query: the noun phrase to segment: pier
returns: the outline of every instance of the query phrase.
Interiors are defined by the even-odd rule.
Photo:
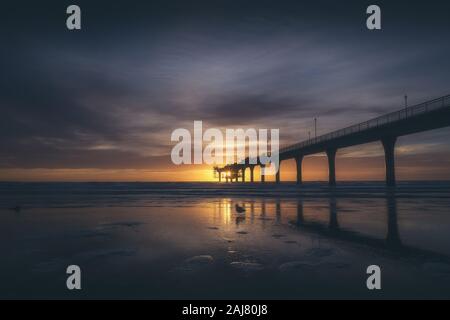
[[[297,171],[296,180],[297,184],[302,184],[302,160],[309,155],[325,152],[328,159],[328,181],[330,186],[336,185],[336,155],[339,149],[378,141],[383,145],[385,159],[385,180],[387,186],[395,186],[396,182],[395,171],[395,145],[398,137],[439,128],[450,126],[450,94],[442,97],[396,111],[335,131],[306,140],[280,149],[279,155],[280,163],[280,168],[276,174],[276,183],[280,183],[280,177],[281,161],[295,158]],[[222,167],[213,167],[220,182],[245,182],[245,169],[250,168],[250,182],[254,182],[254,170],[256,166],[262,167],[266,164],[261,163],[259,159],[253,165],[248,157],[238,163],[228,164]],[[265,176],[261,174],[261,182],[265,183]]]

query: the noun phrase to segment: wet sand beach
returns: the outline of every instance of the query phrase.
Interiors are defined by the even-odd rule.
[[[0,183],[0,246],[3,256],[0,268],[1,298],[113,298],[212,299],[223,298],[230,299],[369,298],[450,298],[450,183],[445,182],[401,183],[396,189],[385,188],[382,183],[344,183],[332,190],[322,183],[307,183],[301,187],[289,183],[278,186],[271,184],[220,185],[212,183],[159,183],[114,184],[110,183],[40,184]],[[67,265],[78,264],[82,271],[82,291],[68,291],[65,285]],[[374,263],[382,269],[382,291],[371,291],[366,288],[366,268]],[[246,212],[236,212],[236,204]]]

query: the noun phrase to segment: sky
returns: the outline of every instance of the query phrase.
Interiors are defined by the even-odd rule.
[[[214,180],[211,165],[173,165],[169,154],[175,144],[170,138],[172,131],[178,128],[193,129],[193,120],[202,120],[205,128],[279,128],[281,147],[305,140],[314,129],[314,118],[318,119],[317,135],[322,134],[403,108],[405,93],[410,105],[450,94],[450,44],[449,1],[376,1],[381,8],[382,30],[371,31],[366,28],[366,8],[373,2],[363,1],[129,1],[38,1],[31,4],[16,3],[2,4],[0,62],[0,181],[204,181]],[[399,138],[396,151],[398,178],[404,180],[450,179],[450,129],[445,128]],[[379,142],[339,150],[336,163],[338,180],[382,180],[384,176],[383,150]],[[326,158],[320,154],[306,158],[304,165],[304,180],[325,180],[327,176]],[[70,31],[66,28],[66,7],[75,3],[81,7],[82,30]],[[281,165],[282,180],[294,180],[296,166],[290,161]]]

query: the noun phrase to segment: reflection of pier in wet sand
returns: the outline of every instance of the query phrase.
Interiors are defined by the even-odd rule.
[[[450,263],[450,256],[436,252],[415,247],[403,244],[401,239],[398,225],[397,210],[397,200],[393,192],[388,191],[385,198],[387,219],[386,220],[386,236],[383,238],[379,238],[348,229],[342,228],[339,223],[339,210],[337,197],[331,196],[328,199],[329,214],[327,222],[309,221],[305,218],[304,211],[304,201],[301,199],[297,199],[296,206],[296,216],[295,220],[290,220],[289,224],[301,231],[317,234],[323,237],[338,241],[346,242],[364,246],[377,250],[403,257],[437,260],[443,262]],[[275,199],[275,222],[280,224],[283,212],[280,199]],[[262,227],[265,228],[267,217],[266,200],[261,200],[261,213]],[[253,218],[255,215],[255,203],[252,202],[249,213]]]

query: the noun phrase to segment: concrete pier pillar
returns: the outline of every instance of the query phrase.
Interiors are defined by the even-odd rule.
[[[260,171],[261,177],[261,182],[264,183],[265,181],[265,175],[263,173],[264,170],[263,170],[265,166],[263,165],[260,166],[261,172]]]
[[[280,183],[280,173],[281,167],[281,163],[280,161],[280,165],[277,172],[276,173],[276,183]]]
[[[388,137],[383,139],[382,140],[382,144],[384,149],[385,155],[386,180],[386,185],[389,186],[395,186],[396,184],[395,171],[395,150],[396,137]]]
[[[242,182],[245,182],[245,172],[246,168],[245,167],[241,169],[242,173]]]
[[[296,182],[298,184],[302,184],[302,167],[303,155],[299,155],[295,157],[297,171]]]
[[[250,166],[250,178],[251,182],[254,182],[254,166]]]
[[[337,150],[336,148],[332,148],[327,150],[326,149],[327,158],[328,156],[329,175],[329,185],[331,186],[335,186],[336,184],[335,165],[335,158]]]

